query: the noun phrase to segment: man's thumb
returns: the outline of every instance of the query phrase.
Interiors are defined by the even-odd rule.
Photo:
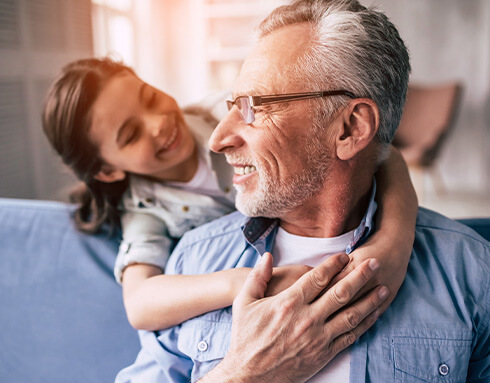
[[[264,298],[268,284],[272,276],[273,262],[271,253],[267,252],[262,255],[262,257],[260,261],[249,274],[240,292],[235,300],[235,305],[245,305],[250,303],[253,301]]]

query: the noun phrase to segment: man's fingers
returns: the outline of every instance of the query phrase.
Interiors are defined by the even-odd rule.
[[[256,300],[264,298],[267,287],[272,275],[273,263],[271,253],[264,253],[260,261],[249,274],[240,292],[237,296],[234,302],[234,308],[246,305]]]
[[[350,332],[357,337],[361,335],[373,324],[380,312],[380,306],[385,301],[389,294],[388,289],[384,286],[379,286],[371,291],[369,294],[354,304],[338,312],[325,323],[325,331],[334,339]]]
[[[374,325],[380,314],[380,311],[377,309],[365,318],[356,328],[352,330],[342,334],[335,339],[331,344],[331,351],[334,355],[338,353],[346,348],[351,345],[370,328]]]
[[[319,315],[323,314],[326,319],[327,317],[349,303],[359,290],[361,290],[374,276],[379,267],[378,261],[374,259],[368,259],[339,281],[335,285],[330,287],[312,306]]]
[[[305,274],[294,284],[290,288],[292,292],[296,292],[303,297],[303,303],[310,303],[318,298],[333,278],[338,273],[346,266],[349,261],[349,257],[345,254],[341,253],[330,257],[314,268]]]
[[[354,263],[351,258],[351,260],[347,265],[340,273],[336,274],[332,280],[327,287],[328,288],[332,286],[342,279],[351,272],[356,268],[354,267],[356,267]]]

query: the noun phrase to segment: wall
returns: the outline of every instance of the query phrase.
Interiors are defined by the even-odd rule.
[[[452,192],[469,191],[490,195],[490,1],[486,0],[463,1],[459,0],[377,0],[376,2],[386,13],[398,28],[410,51],[412,63],[412,80],[421,83],[437,83],[457,79],[464,82],[463,104],[455,128],[443,149],[438,166],[446,187]],[[362,1],[366,5],[372,2]]]
[[[41,116],[44,97],[51,81],[65,63],[74,59],[92,54],[92,40],[90,0],[0,0],[0,191],[0,197],[56,199],[65,199],[67,194],[66,186],[73,184],[73,178],[69,172],[65,170],[49,146],[41,129]]]

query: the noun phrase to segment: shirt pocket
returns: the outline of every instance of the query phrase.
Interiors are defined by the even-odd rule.
[[[467,369],[471,352],[471,338],[462,335],[457,339],[410,337],[392,337],[392,348],[395,371],[395,382],[400,383],[441,382],[454,383],[466,381]]]

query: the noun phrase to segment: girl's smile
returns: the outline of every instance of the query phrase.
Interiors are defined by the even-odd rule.
[[[147,84],[131,73],[125,72],[109,80],[100,93],[92,108],[92,124],[88,136],[99,148],[102,159],[106,165],[102,181],[110,182],[124,178],[128,172],[146,176],[157,179],[186,182],[191,179],[197,168],[197,155],[195,142],[186,124],[181,110],[173,98]],[[113,177],[107,178],[108,173]]]

